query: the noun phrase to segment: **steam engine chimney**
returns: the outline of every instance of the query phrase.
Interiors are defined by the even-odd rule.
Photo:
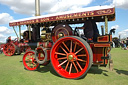
[[[40,40],[40,25],[39,24],[33,25],[32,29],[33,28],[32,30],[33,34],[33,40],[36,41]],[[35,16],[40,16],[40,0],[35,0]]]
[[[40,0],[35,0],[35,16],[40,16]]]

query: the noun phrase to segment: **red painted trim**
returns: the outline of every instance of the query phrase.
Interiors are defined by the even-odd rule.
[[[94,47],[110,47],[110,44],[102,44],[98,43],[100,44],[94,44]]]
[[[98,37],[98,42],[109,42],[109,35],[104,36]]]

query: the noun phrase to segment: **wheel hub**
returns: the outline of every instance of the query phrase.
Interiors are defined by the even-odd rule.
[[[64,36],[64,34],[63,33],[59,33],[58,36],[60,38]]]
[[[67,55],[67,58],[69,62],[75,61],[77,59],[75,55],[76,54],[71,53]]]
[[[31,58],[29,61],[29,62],[33,62],[35,60]]]
[[[73,55],[69,55],[68,58],[68,60],[72,60],[73,59]]]
[[[34,60],[30,59],[31,62]]]

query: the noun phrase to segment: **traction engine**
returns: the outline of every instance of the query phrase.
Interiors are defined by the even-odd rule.
[[[37,68],[41,65],[46,66],[50,61],[51,63],[53,68],[58,74],[59,75],[65,78],[73,79],[77,79],[83,77],[88,72],[92,65],[101,66],[106,66],[111,58],[110,54],[112,39],[112,32],[115,32],[111,30],[109,34],[108,31],[108,26],[107,28],[108,21],[114,21],[115,19],[115,8],[109,7],[105,9],[104,9],[89,11],[65,14],[52,16],[50,15],[43,17],[45,16],[36,17],[28,19],[29,18],[22,20],[24,21],[18,21],[10,22],[10,26],[26,25],[28,28],[28,33],[26,33],[25,37],[24,35],[26,43],[31,47],[31,50],[25,52],[23,56],[23,63],[24,67],[28,70],[38,70]],[[74,30],[71,26],[71,24],[76,24],[83,23],[86,21],[90,21],[101,22],[105,22],[105,34],[102,28],[102,35],[96,35],[96,24],[92,24],[90,25],[86,23],[84,23],[88,25],[93,27],[88,29],[90,30],[91,28],[94,32],[93,36],[90,41],[90,39],[84,35],[90,35],[90,32],[86,32],[86,27],[84,27],[84,34],[80,34],[78,31],[83,28],[77,27]]]
[[[20,41],[19,42],[18,38],[16,38],[13,40],[12,41],[11,36],[7,38],[6,43],[5,45],[4,43],[3,49],[3,53],[7,56],[11,56],[15,54],[16,54],[20,55],[21,53],[26,51],[31,50],[30,46],[28,46],[28,44],[23,42],[22,40]]]

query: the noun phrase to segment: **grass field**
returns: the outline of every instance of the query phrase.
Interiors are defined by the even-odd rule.
[[[119,48],[115,48],[113,49],[112,49],[111,53],[114,64],[114,70],[112,71],[109,70],[108,66],[106,67],[98,67],[100,68],[95,67],[91,67],[91,68],[87,74],[84,78],[78,80],[68,79],[63,78],[57,75],[55,71],[53,69],[50,63],[47,67],[43,67],[43,66],[37,71],[29,71],[25,70],[23,65],[22,62],[22,57],[23,55],[6,56],[2,54],[0,54],[0,85],[128,85],[128,50],[122,50]]]

